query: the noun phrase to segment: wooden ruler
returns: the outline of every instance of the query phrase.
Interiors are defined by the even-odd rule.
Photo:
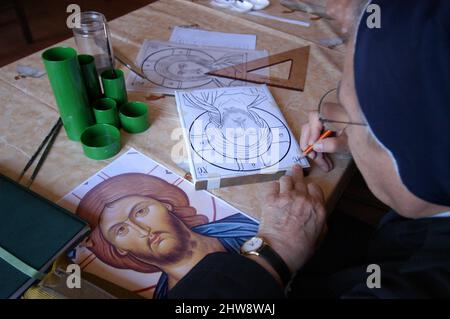
[[[208,72],[207,74],[215,76],[245,81],[262,84],[266,84],[272,86],[294,90],[303,91],[306,80],[307,68],[308,64],[310,47],[306,46],[266,57],[221,69]],[[268,77],[256,74],[250,72],[258,70],[283,63],[291,60],[291,67],[289,73],[289,77],[285,79],[273,77]]]

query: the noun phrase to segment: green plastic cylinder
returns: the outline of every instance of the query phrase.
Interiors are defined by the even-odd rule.
[[[98,124],[109,124],[119,128],[120,126],[118,111],[115,100],[110,98],[100,98],[102,99],[95,100],[92,104],[97,125]]]
[[[120,131],[116,127],[108,124],[97,124],[90,127],[85,130],[81,137],[81,142],[84,153],[87,157],[93,159],[97,160],[101,160],[109,158],[117,154],[121,150]]]
[[[57,47],[46,50],[42,55],[42,57],[55,98],[65,130],[69,139],[79,141],[81,135],[87,127],[91,126],[94,122],[93,112],[90,107],[87,93],[81,73],[76,51],[72,48],[66,47]]]
[[[135,134],[143,132],[147,130],[150,126],[150,122],[148,116],[148,105],[142,102],[135,101],[131,101],[121,106],[119,112],[119,116],[122,128],[127,132]]]
[[[101,73],[101,77],[104,91],[104,95],[109,98],[112,98],[116,100],[119,107],[128,101],[123,71],[115,69],[113,74],[112,70],[106,70]]]
[[[95,60],[93,56],[89,55],[83,55],[78,55],[78,59],[81,69],[82,76],[83,78],[88,95],[90,101],[94,101],[102,96],[102,93],[99,79],[95,64]]]

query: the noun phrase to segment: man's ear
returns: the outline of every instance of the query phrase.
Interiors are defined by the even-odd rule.
[[[126,256],[128,253],[129,252],[124,250],[120,248],[118,248],[116,247],[117,252],[121,255],[124,256]]]

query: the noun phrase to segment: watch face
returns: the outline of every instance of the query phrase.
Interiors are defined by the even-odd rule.
[[[256,251],[262,247],[263,243],[263,242],[262,238],[258,237],[254,237],[250,239],[243,244],[241,249],[243,253],[247,253]]]

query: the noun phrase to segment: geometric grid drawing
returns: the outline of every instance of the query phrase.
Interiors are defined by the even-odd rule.
[[[288,170],[293,164],[297,163],[304,167],[310,166],[307,160],[301,153],[297,143],[293,137],[280,110],[276,104],[266,85],[261,86],[224,88],[189,91],[190,92],[176,91],[176,98],[179,115],[182,123],[187,144],[191,174],[197,187],[209,189],[227,185],[251,182],[257,182],[261,179],[244,179],[240,177],[268,173],[272,174]]]
[[[258,222],[232,206],[208,192],[195,190],[192,184],[138,151],[131,148],[112,162],[75,188],[60,200],[58,204],[86,220],[91,228],[91,233],[87,238],[68,254],[72,261],[78,264],[82,270],[146,298],[166,298],[168,292],[181,278],[187,274],[205,254],[216,251],[225,251],[229,253],[239,253],[240,246],[257,232]]]
[[[206,74],[208,72],[243,63],[255,59],[267,56],[267,51],[245,50],[198,46],[146,40],[143,45],[139,53],[137,60],[137,64],[147,79],[143,79],[130,71],[127,81],[127,89],[137,91],[148,91],[156,93],[171,94],[173,95],[175,90],[189,90],[201,88],[211,88],[237,86],[244,86],[248,83],[238,80],[221,78]],[[264,75],[268,70],[260,70],[258,74]]]

